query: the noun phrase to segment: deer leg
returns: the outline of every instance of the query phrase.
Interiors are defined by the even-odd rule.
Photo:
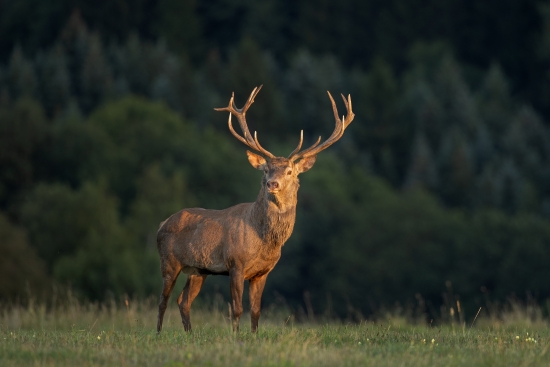
[[[267,277],[267,274],[250,279],[249,284],[249,296],[251,308],[251,330],[253,333],[257,332],[258,325],[258,321],[260,317],[261,299]]]
[[[230,287],[232,302],[231,304],[233,313],[233,331],[238,333],[239,329],[239,321],[243,311],[242,303],[242,299],[244,284],[244,280],[243,271],[240,269],[231,269],[230,272]]]
[[[190,312],[191,307],[192,303],[196,297],[198,295],[207,276],[208,275],[189,275],[186,283],[184,288],[177,301],[182,319],[182,321],[185,331],[191,331]]]
[[[169,271],[163,271],[163,290],[160,296],[160,301],[159,306],[157,328],[157,333],[161,333],[162,327],[163,319],[167,305],[168,300],[171,294],[176,281],[179,274],[179,268],[176,272],[172,269]]]

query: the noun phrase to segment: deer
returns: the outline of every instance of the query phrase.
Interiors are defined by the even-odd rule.
[[[157,241],[163,285],[158,312],[157,333],[161,332],[167,303],[180,273],[187,274],[187,281],[177,300],[185,332],[192,330],[190,315],[191,305],[199,293],[208,275],[229,275],[233,332],[238,332],[240,318],[243,312],[242,299],[245,280],[249,282],[251,329],[253,333],[257,332],[260,315],[261,299],[268,275],[274,268],[281,256],[282,247],[292,234],[296,217],[297,195],[299,184],[298,175],[309,170],[315,163],[317,154],[326,149],[341,138],[354,117],[350,95],[346,98],[341,95],[347,110],[347,116],[340,119],[334,99],[328,91],[335,119],[335,127],[330,137],[321,144],[321,137],[309,148],[301,150],[303,142],[303,129],[298,145],[287,158],[275,156],[260,145],[256,132],[251,135],[246,122],[246,113],[263,86],[253,89],[243,108],[236,108],[233,92],[228,106],[214,110],[229,112],[228,128],[233,136],[253,151],[245,151],[252,168],[263,171],[260,191],[255,202],[238,204],[223,210],[212,210],[200,208],[184,209],[172,215],[160,224],[157,236]],[[236,116],[243,136],[234,131],[231,116]]]

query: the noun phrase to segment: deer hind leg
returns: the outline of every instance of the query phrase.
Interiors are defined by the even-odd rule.
[[[191,331],[190,311],[192,303],[196,297],[198,295],[207,276],[208,275],[189,275],[186,283],[182,292],[178,298],[177,302],[179,306],[182,321],[185,331]]]
[[[242,270],[238,269],[232,269],[230,272],[230,289],[232,301],[231,305],[233,313],[233,331],[238,333],[239,329],[239,321],[243,311],[242,303],[242,299],[244,284],[244,278]]]
[[[267,274],[250,279],[249,284],[249,296],[251,309],[251,330],[253,333],[257,331],[258,325],[258,321],[260,317],[261,301],[262,294],[264,289],[267,278]]]
[[[180,269],[163,269],[163,289],[160,298],[158,315],[157,330],[157,334],[162,330],[163,318],[167,307],[167,303],[179,274]]]

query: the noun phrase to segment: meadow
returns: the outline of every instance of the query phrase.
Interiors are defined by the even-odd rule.
[[[156,334],[156,300],[140,301],[123,300],[104,303],[81,303],[73,299],[60,305],[3,306],[0,315],[0,366],[291,366],[541,366],[550,365],[550,330],[547,320],[519,308],[495,317],[481,315],[474,324],[454,322],[431,325],[392,314],[356,323],[320,319],[306,322],[296,322],[293,315],[283,309],[268,308],[263,313],[258,334],[251,334],[247,313],[241,320],[241,331],[236,334],[232,332],[227,310],[219,303],[215,306],[197,303],[192,311],[193,333],[185,333],[182,328],[178,309],[172,304],[167,311],[163,332]]]

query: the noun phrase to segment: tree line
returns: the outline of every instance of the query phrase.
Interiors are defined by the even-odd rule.
[[[303,292],[308,291],[317,313],[332,308],[338,316],[368,315],[375,307],[422,298],[437,308],[448,280],[472,309],[488,295],[500,301],[513,294],[544,299],[550,295],[550,274],[544,269],[550,255],[550,130],[543,113],[513,93],[512,82],[499,62],[472,70],[446,42],[421,40],[412,42],[398,63],[381,52],[367,65],[352,65],[345,55],[337,57],[306,42],[282,56],[245,31],[226,49],[211,48],[207,54],[175,45],[168,35],[157,39],[140,28],[106,41],[105,30],[88,27],[85,10],[69,13],[67,22],[47,47],[30,50],[28,43],[15,44],[0,67],[0,240],[3,257],[0,297],[13,300],[28,285],[34,289],[46,289],[52,283],[69,284],[87,298],[102,299],[108,292],[145,296],[159,291],[160,283],[155,238],[158,223],[180,208],[192,206],[220,208],[255,199],[261,177],[247,165],[243,147],[228,134],[225,118],[212,108],[225,106],[233,89],[240,106],[255,85],[265,84],[249,114],[250,125],[269,149],[282,156],[295,146],[302,128],[308,141],[331,132],[334,123],[326,91],[351,93],[357,117],[340,143],[321,155],[314,169],[303,175],[296,229],[267,285],[266,300],[275,301],[279,295],[296,308],[303,304]],[[297,12],[325,19],[324,7]],[[211,280],[211,289],[220,283]]]

